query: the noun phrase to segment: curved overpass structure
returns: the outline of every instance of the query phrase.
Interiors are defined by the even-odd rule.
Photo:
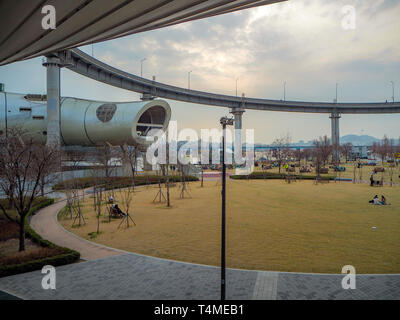
[[[290,101],[272,100],[231,96],[199,91],[182,88],[161,83],[143,78],[117,69],[98,60],[78,49],[73,49],[60,52],[54,58],[48,58],[48,61],[53,61],[53,66],[59,67],[64,66],[73,71],[93,79],[113,86],[143,94],[143,100],[150,100],[156,97],[199,104],[210,105],[231,108],[230,112],[235,116],[235,129],[242,129],[242,116],[246,109],[288,112],[317,113],[326,113],[330,114],[331,124],[331,140],[334,147],[333,156],[334,163],[339,161],[339,147],[340,143],[339,124],[339,120],[342,114],[383,114],[400,113],[400,102],[386,103],[338,103],[316,102]],[[241,134],[239,133],[235,137],[241,144]]]
[[[98,81],[120,88],[140,93],[149,98],[156,97],[193,103],[231,108],[288,112],[319,113],[360,114],[393,113],[400,113],[400,102],[390,103],[338,103],[316,102],[288,101],[275,100],[241,97],[231,96],[199,91],[186,89],[157,82],[134,75],[115,68],[98,60],[78,49],[64,51],[59,53],[60,64],[75,72]]]

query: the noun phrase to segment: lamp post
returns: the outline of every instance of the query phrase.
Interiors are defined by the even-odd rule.
[[[143,58],[141,61],[141,77],[143,77],[143,63],[146,59],[147,58]]]
[[[190,91],[190,76],[192,72],[193,71],[189,71],[188,74],[188,88]]]
[[[338,83],[336,83],[336,94],[335,103],[339,102],[338,101]]]
[[[284,81],[284,101],[286,101],[286,81]]]
[[[226,125],[233,125],[234,121],[233,118],[223,117],[220,120],[223,130],[222,143],[222,199],[221,232],[221,300],[225,300],[226,292],[226,262],[225,264],[226,256],[226,252],[225,254],[226,246],[226,172],[225,155]]]
[[[394,83],[394,81],[390,81],[392,85],[392,100],[394,104],[395,100],[394,93],[394,86],[395,88]]]
[[[238,86],[238,82],[239,78],[236,78],[236,96],[237,98]]]

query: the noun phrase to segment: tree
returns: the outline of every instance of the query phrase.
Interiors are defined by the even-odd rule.
[[[121,152],[122,150],[121,159],[123,159],[130,166],[132,177],[132,183],[133,191],[135,188],[135,175],[137,170],[137,166],[138,152],[137,147],[128,146],[127,144],[121,146]]]
[[[319,139],[314,141],[314,143],[315,148],[318,149],[317,151],[319,154],[321,158],[323,165],[325,166],[328,161],[329,158],[332,153],[333,148],[328,137],[326,135],[322,137],[319,137]],[[315,143],[316,142],[317,140],[317,143]]]
[[[289,135],[284,136],[286,137],[277,138],[272,144],[274,148],[273,151],[273,155],[278,163],[279,169],[279,173],[281,173],[281,167],[283,162],[286,161],[290,153],[289,145],[291,140]]]
[[[303,151],[299,149],[297,149],[293,151],[293,155],[296,160],[297,162],[298,160],[298,164],[300,168],[301,162],[302,158],[303,160],[304,155]]]
[[[384,165],[384,162],[386,158],[388,155],[390,147],[390,143],[388,138],[385,134],[381,142],[374,143],[372,147],[373,153],[379,156],[382,162],[382,165]]]
[[[19,218],[16,222],[18,223],[20,228],[19,243],[19,251],[25,251],[25,219],[27,215],[32,208],[33,204],[40,196],[40,187],[42,183],[49,183],[57,178],[55,173],[60,170],[60,155],[59,146],[49,146],[36,143],[19,129],[13,128],[7,130],[7,135],[0,136],[0,188],[7,196],[18,213]],[[1,206],[0,208],[5,214],[5,208]]]
[[[339,150],[341,155],[345,157],[347,164],[349,156],[353,149],[353,145],[351,143],[347,143],[342,145],[341,145]]]
[[[395,163],[396,159],[396,154],[397,148],[393,139],[390,139],[388,144],[387,146],[388,156],[390,159],[389,171],[390,181],[390,185],[392,188],[393,184],[393,177],[396,165]]]
[[[305,160],[307,166],[307,163],[308,159],[312,156],[313,152],[313,150],[307,148],[303,150],[303,156]]]
[[[320,138],[314,140],[313,145],[314,143],[313,157],[315,164],[318,177],[320,176],[320,172],[321,166],[325,166],[326,162],[327,163],[328,159],[332,152],[332,147],[330,143],[329,139],[326,135],[323,137],[318,137]]]
[[[94,155],[96,159],[103,169],[106,180],[107,181],[109,181],[109,177],[110,179],[112,173],[115,166],[112,161],[114,154],[112,146],[107,143],[98,146],[96,151]]]

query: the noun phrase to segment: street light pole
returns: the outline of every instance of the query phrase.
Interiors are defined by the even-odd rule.
[[[236,78],[236,96],[237,98],[238,86],[238,82],[239,78]]]
[[[192,71],[189,71],[188,74],[188,88],[190,91],[190,76]]]
[[[143,77],[143,63],[146,59],[147,58],[143,58],[141,61],[141,77]]]
[[[338,103],[338,83],[336,83],[336,97],[335,102]]]
[[[392,98],[393,104],[395,102],[394,91],[394,81],[390,81],[392,85]]]
[[[286,101],[286,81],[284,81],[284,101]]]
[[[226,145],[225,147],[226,133],[226,125],[233,125],[234,121],[232,118],[222,117],[220,121],[223,130],[222,143],[222,205],[221,228],[221,300],[225,300],[226,296],[226,174],[225,153]]]

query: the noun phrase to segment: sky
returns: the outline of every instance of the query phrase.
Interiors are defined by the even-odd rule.
[[[238,86],[238,95],[244,93],[248,97],[275,99],[283,99],[284,85],[286,81],[286,100],[333,102],[336,94],[336,83],[338,83],[338,102],[382,102],[392,100],[392,80],[395,85],[395,100],[400,101],[400,4],[399,0],[290,0],[290,1],[200,20],[129,36],[80,48],[96,58],[125,71],[140,75],[142,58],[147,58],[143,63],[143,76],[151,79],[154,75],[157,81],[187,88],[189,70],[191,89],[232,95],[236,95],[236,78]],[[282,136],[290,135],[293,141],[308,141],[331,132],[329,115],[259,111],[247,110],[243,116],[243,129],[254,129],[256,142],[269,143]],[[74,73],[66,69],[61,70],[61,95],[108,101],[139,101],[139,94],[103,84]],[[41,64],[41,57],[0,67],[0,83],[5,83],[7,92],[32,93],[46,93],[46,70]],[[365,134],[381,138],[385,135],[396,139],[400,137],[400,114],[392,115],[343,115],[340,121],[340,134]],[[221,107],[199,105],[167,100],[172,108],[172,120],[177,120],[179,129],[192,128],[198,131],[203,128],[218,128],[220,116],[229,115],[229,110]]]

